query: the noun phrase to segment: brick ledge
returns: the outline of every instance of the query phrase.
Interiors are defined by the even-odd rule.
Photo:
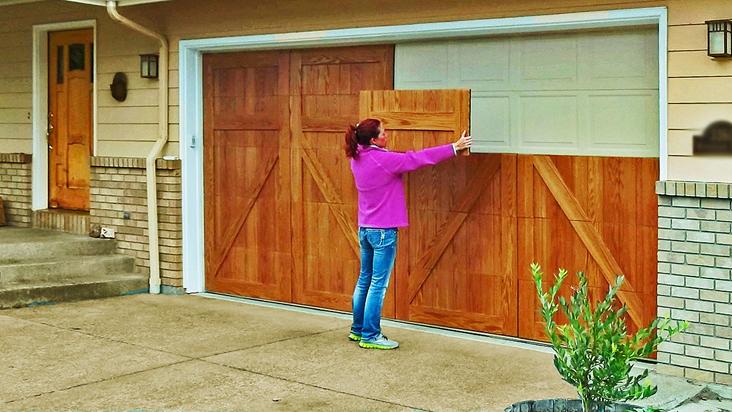
[[[657,194],[663,196],[691,197],[706,198],[728,199],[732,198],[732,183],[717,183],[695,182],[673,181],[657,181],[655,189]]]
[[[32,159],[32,155],[25,153],[0,153],[0,163],[22,163],[24,164],[31,163]]]
[[[137,168],[142,169],[146,168],[146,158],[130,157],[95,156],[91,156],[91,166],[94,167],[130,168]],[[181,165],[181,160],[172,160],[156,159],[156,168],[164,170],[173,170],[180,169]]]

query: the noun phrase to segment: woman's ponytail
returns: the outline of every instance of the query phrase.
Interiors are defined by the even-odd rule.
[[[349,125],[345,135],[345,144],[344,148],[347,157],[357,159],[358,157],[358,145],[367,146],[370,144],[372,138],[378,137],[380,133],[381,121],[377,119],[369,118],[363,120],[355,125]]]
[[[353,125],[349,125],[348,129],[345,135],[345,152],[347,157],[357,159],[358,157],[358,151],[357,128]]]

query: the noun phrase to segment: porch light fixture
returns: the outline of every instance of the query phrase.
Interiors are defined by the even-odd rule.
[[[693,141],[693,149],[694,155],[723,155],[728,156],[732,154],[732,123],[725,120],[719,120],[712,123],[706,127],[701,135],[694,136]]]
[[[706,21],[708,32],[708,56],[717,58],[722,57],[732,57],[732,20],[726,19],[728,20],[714,20]]]
[[[143,78],[158,79],[158,62],[159,56],[156,54],[140,54],[140,76]]]

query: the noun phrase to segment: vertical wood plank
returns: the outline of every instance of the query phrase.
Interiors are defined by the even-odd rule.
[[[541,212],[528,218],[519,218],[519,269],[527,269],[530,261],[540,261],[547,275],[554,274],[559,266],[567,268],[571,272],[581,270],[587,273],[593,298],[601,298],[618,273],[626,274],[626,283],[620,297],[629,306],[632,322],[629,329],[634,329],[636,324],[650,322],[655,316],[642,301],[647,283],[646,279],[655,279],[655,264],[656,248],[655,239],[647,242],[639,232],[646,214],[655,214],[656,209],[654,188],[641,182],[654,180],[658,159],[561,156],[531,156],[537,172],[533,172],[532,180],[528,166],[520,166],[519,187],[519,200],[525,204],[520,207],[528,212],[528,203],[533,203],[533,209]],[[530,278],[519,274],[519,336],[532,339],[545,339],[542,322],[537,313],[536,290]],[[649,233],[657,233],[657,222],[654,217]],[[562,288],[562,293],[569,294],[569,284]],[[566,283],[575,283],[573,275]]]
[[[206,286],[209,290],[277,300],[290,300],[291,292],[290,214],[289,91],[289,52],[256,52],[204,55],[204,170],[206,273]]]

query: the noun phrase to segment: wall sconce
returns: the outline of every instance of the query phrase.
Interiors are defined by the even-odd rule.
[[[697,135],[693,137],[693,151],[695,155],[701,154],[708,155],[732,155],[732,123],[724,120],[720,120],[712,123],[706,127],[701,135]]]
[[[708,30],[708,56],[713,57],[732,57],[732,20],[711,20],[706,22]]]
[[[156,54],[141,54],[140,57],[140,77],[145,78],[158,79],[158,60],[159,56]]]

